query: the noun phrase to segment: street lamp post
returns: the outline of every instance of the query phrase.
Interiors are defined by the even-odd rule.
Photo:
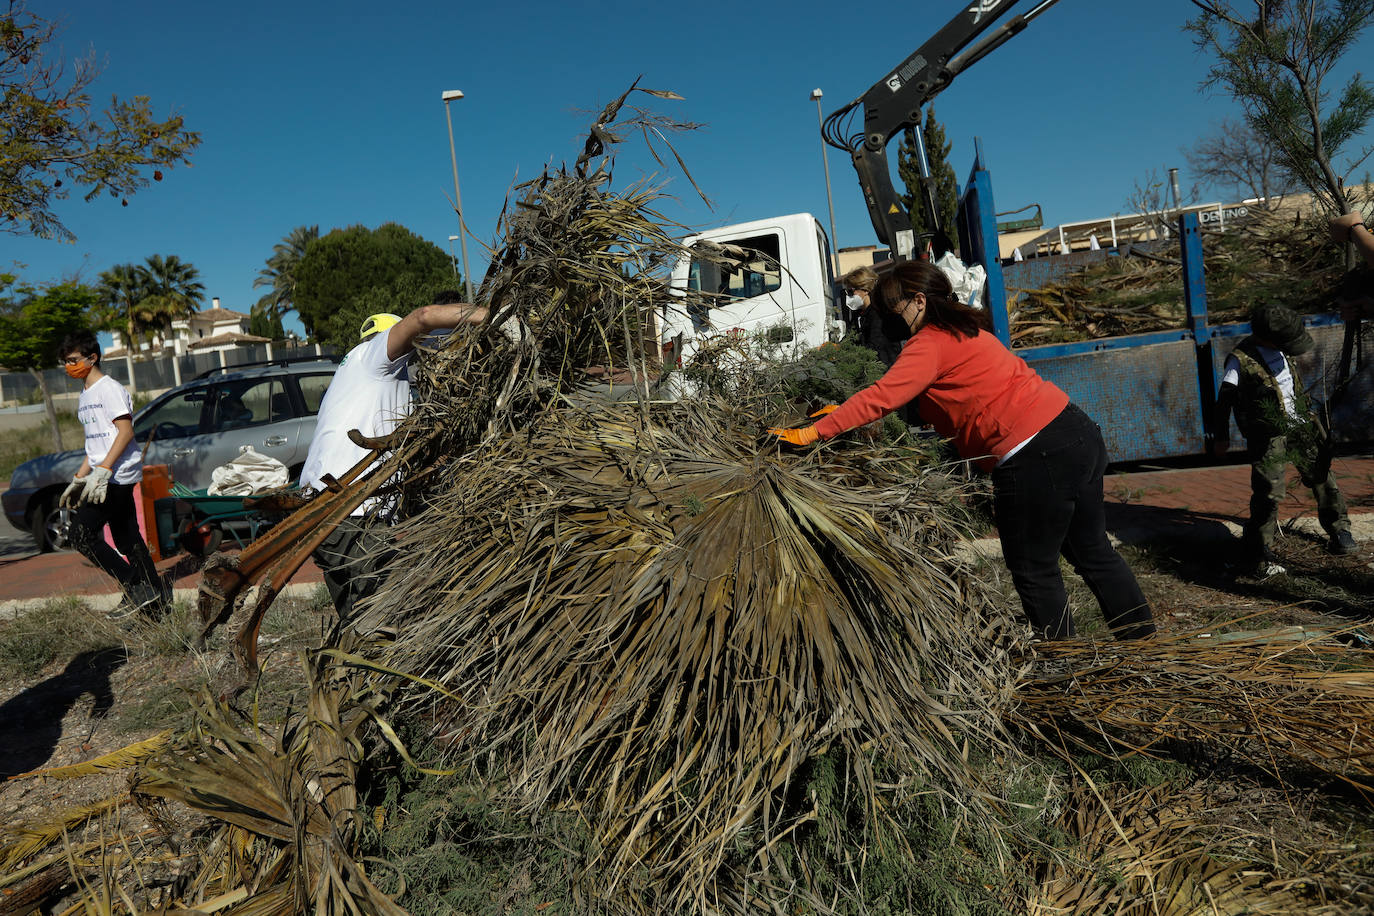
[[[457,280],[458,272],[458,266],[457,259],[454,253],[453,241],[460,239],[458,235],[449,235],[448,238],[450,251],[451,261],[455,278]]]
[[[836,233],[828,158],[823,132],[823,124],[821,106],[821,101],[823,94],[820,88],[811,90],[810,97],[816,104],[818,119],[818,126],[822,132],[821,144],[824,170],[831,237],[835,260],[832,264],[832,269],[837,270],[839,245]]]
[[[460,225],[459,237],[462,256],[462,271],[465,282],[467,298],[470,303],[475,302],[471,277],[468,266],[464,223],[452,126],[450,102],[464,98],[464,93],[459,90],[449,90],[442,93],[442,97],[445,107],[455,191],[455,203]]]

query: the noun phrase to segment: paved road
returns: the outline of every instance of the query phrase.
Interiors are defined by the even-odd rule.
[[[37,554],[34,543],[31,536],[16,529],[0,516],[0,561],[17,559]]]

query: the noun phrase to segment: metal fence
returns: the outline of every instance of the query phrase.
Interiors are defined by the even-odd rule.
[[[335,349],[315,344],[295,346],[278,343],[239,346],[231,350],[191,353],[178,357],[166,356],[133,360],[134,385],[130,386],[128,361],[121,357],[101,360],[101,369],[124,385],[143,395],[160,392],[186,382],[207,371],[265,361],[335,354]],[[2,372],[0,376],[0,405],[36,403],[42,398],[38,382],[29,372]],[[43,372],[49,389],[54,395],[69,394],[74,396],[80,392],[83,382],[70,378],[62,368],[52,368]]]

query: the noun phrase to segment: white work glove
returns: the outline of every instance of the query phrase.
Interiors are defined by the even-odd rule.
[[[516,314],[513,314],[498,326],[498,330],[513,344],[518,346],[529,333]]]
[[[86,483],[86,478],[75,476],[60,496],[58,503],[61,508],[73,509],[80,505],[82,496]]]
[[[100,504],[106,500],[108,483],[111,477],[111,471],[103,466],[96,466],[85,479],[85,487],[82,497],[82,502],[87,503]]]

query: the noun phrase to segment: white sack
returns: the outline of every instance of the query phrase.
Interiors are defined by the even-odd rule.
[[[285,465],[276,459],[256,452],[250,444],[240,447],[240,454],[224,465],[212,470],[212,482],[206,493],[211,496],[248,496],[286,486],[289,480],[289,472]]]
[[[936,262],[936,266],[942,271],[951,282],[956,296],[960,302],[974,308],[983,308],[982,296],[986,278],[985,268],[980,264],[975,264],[971,267],[966,265],[952,252],[948,252]]]

